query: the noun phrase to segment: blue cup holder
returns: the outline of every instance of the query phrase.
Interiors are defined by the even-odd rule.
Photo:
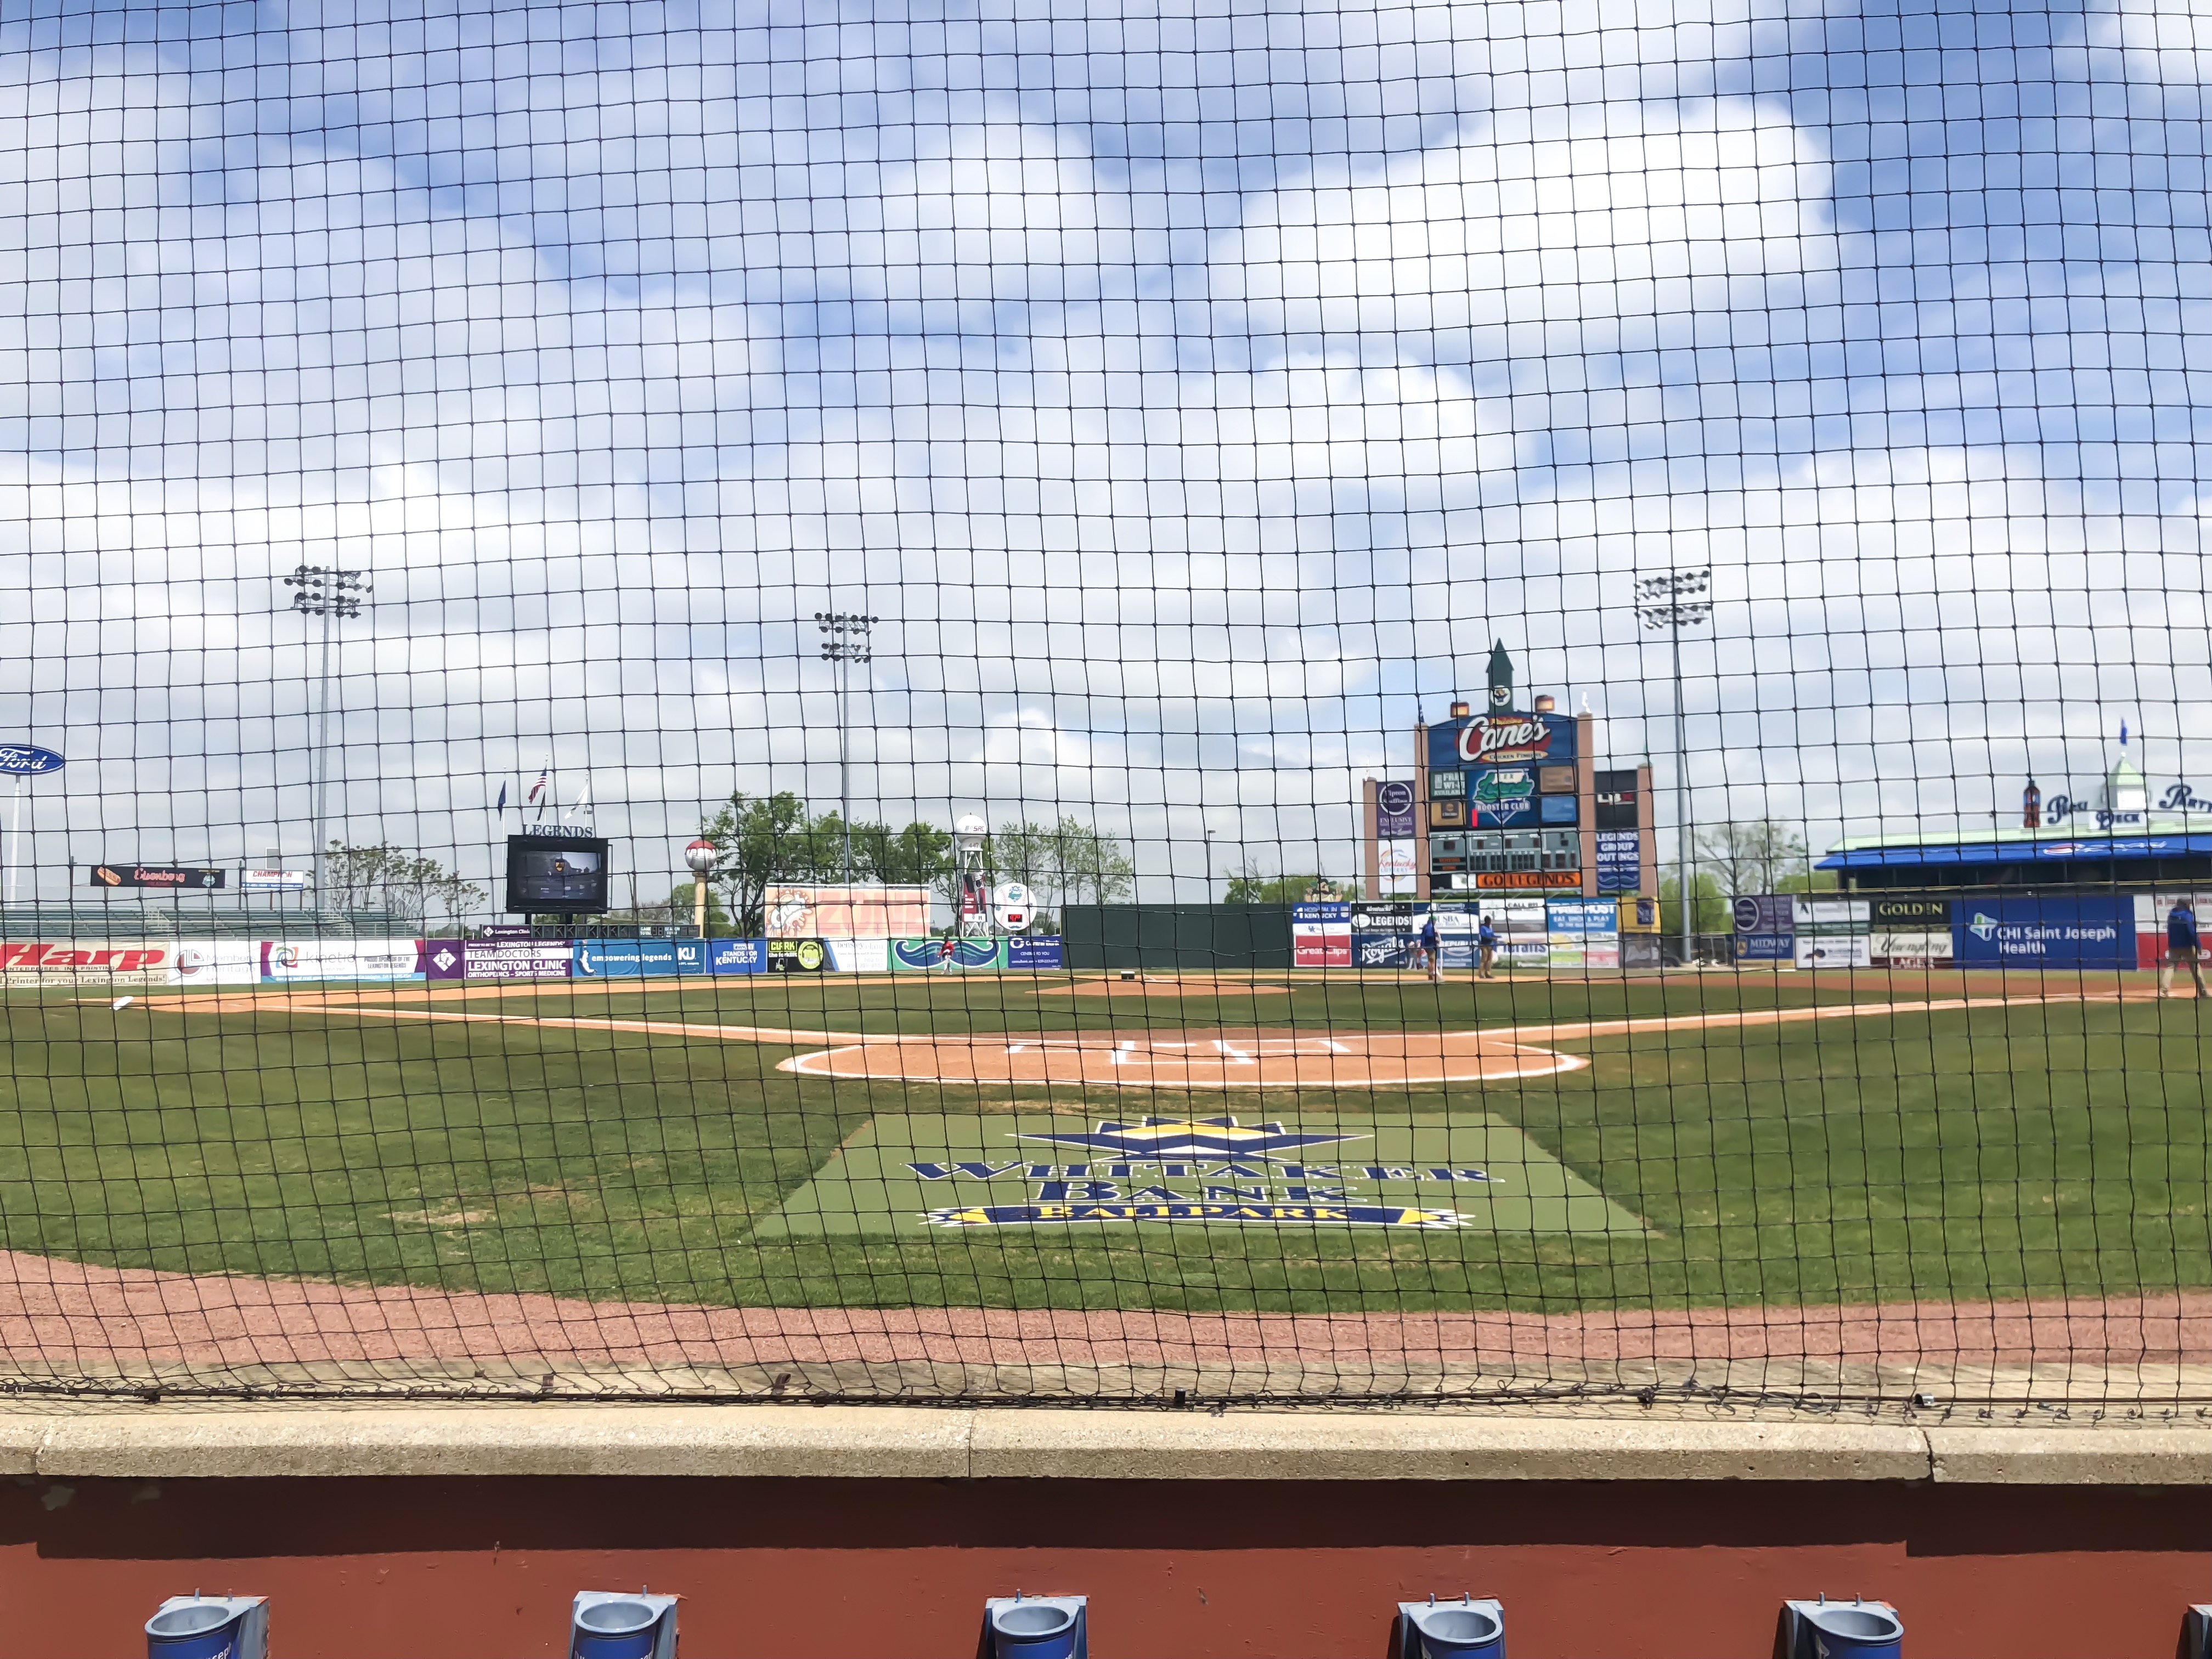
[[[1504,1651],[1502,1620],[1486,1609],[1462,1605],[1418,1608],[1412,1617],[1424,1659],[1501,1659]]]
[[[991,1609],[990,1622],[994,1647],[1000,1659],[1073,1659],[1077,1646],[1078,1617],[1073,1608],[1045,1601],[1018,1601]]]

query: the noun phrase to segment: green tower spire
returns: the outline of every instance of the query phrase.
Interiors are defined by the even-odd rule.
[[[1512,661],[1500,639],[1495,644],[1488,663],[1488,708],[1491,713],[1504,712],[1513,706],[1514,667]]]

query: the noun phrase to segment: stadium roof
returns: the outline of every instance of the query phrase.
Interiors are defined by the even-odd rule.
[[[2139,828],[2085,833],[2063,829],[1962,830],[1948,836],[1920,834],[1850,838],[1840,842],[1815,866],[1825,871],[2021,863],[2143,860],[2212,854],[2212,825],[2197,814],[2152,821]]]

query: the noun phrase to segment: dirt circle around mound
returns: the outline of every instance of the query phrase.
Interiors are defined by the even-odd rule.
[[[1160,979],[1087,979],[1064,985],[1041,988],[1031,994],[1036,996],[1080,996],[1120,998],[1137,997],[1170,999],[1289,995],[1291,988],[1288,985],[1235,981],[1217,982],[1209,979],[1194,980],[1170,977]]]
[[[1299,1032],[1286,1029],[1271,1032],[1188,1031],[1124,1037],[1108,1034],[1001,1035],[966,1037],[915,1037],[854,1042],[794,1055],[779,1063],[779,1068],[805,1076],[985,1085],[1065,1084],[1114,1087],[1209,1090],[1291,1088],[1368,1089],[1413,1084],[1509,1082],[1549,1076],[1587,1066],[1588,1060],[1485,1032]]]

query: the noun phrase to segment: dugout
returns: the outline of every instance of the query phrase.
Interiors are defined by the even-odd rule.
[[[1060,911],[1066,965],[1072,969],[1156,969],[1164,970],[1281,969],[1293,966],[1291,905],[1066,905]]]

